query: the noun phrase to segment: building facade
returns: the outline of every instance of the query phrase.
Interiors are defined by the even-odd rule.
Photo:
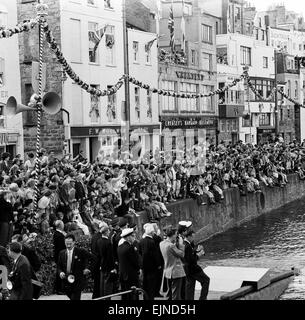
[[[20,72],[18,50],[18,36],[16,35],[9,38],[5,38],[1,39],[0,54],[0,154],[6,151],[13,157],[17,154],[21,154],[23,158],[24,148],[23,132],[22,121],[22,115],[18,114],[15,116],[6,116],[5,109],[7,100],[10,96],[14,96],[19,104],[21,101]],[[17,6],[15,1],[2,0],[0,6],[0,27],[7,28],[13,28],[17,23]]]
[[[188,94],[208,93],[214,91],[217,85],[216,76],[216,24],[220,19],[206,13],[197,7],[193,7],[188,14],[184,13],[185,25],[185,59],[179,63],[173,63],[165,60],[159,62],[159,88],[172,92],[176,92]],[[217,133],[218,121],[216,105],[216,96],[212,96],[195,99],[187,99],[168,96],[159,96],[160,118],[162,125],[162,149],[168,151],[168,157],[177,158],[181,157],[195,146],[199,144],[205,144],[207,140],[211,143],[217,143]],[[159,44],[160,49],[170,52],[169,43],[169,33],[167,28],[168,18],[161,19],[160,25],[160,32],[165,35],[160,39]],[[181,50],[182,40],[182,33],[179,27],[181,24],[181,9],[179,17],[176,2],[176,15],[174,14],[175,34],[175,50]]]
[[[239,77],[243,72],[243,67],[248,67],[251,80],[254,85],[261,95],[265,98],[269,96],[274,85],[274,64],[273,60],[274,52],[272,47],[266,45],[264,40],[256,40],[255,37],[234,33],[236,34],[229,34],[217,35],[217,40],[218,56],[221,52],[225,59],[225,63],[218,63],[218,83],[232,82],[233,77]],[[237,115],[233,118],[232,112],[227,112],[233,120],[238,118],[238,128],[239,139],[247,143],[259,143],[267,140],[275,135],[274,116],[275,109],[274,98],[269,103],[259,99],[240,82],[237,86],[232,88],[228,93],[232,102],[233,106],[236,110]],[[224,119],[221,119],[220,134],[223,134],[226,129],[230,134],[232,125]],[[241,116],[242,108],[242,104],[244,104],[243,116]],[[227,109],[232,110],[232,106],[228,105]],[[224,109],[224,106],[220,105],[219,110]],[[242,99],[243,93],[244,90],[244,96]],[[220,116],[223,115],[220,111]]]

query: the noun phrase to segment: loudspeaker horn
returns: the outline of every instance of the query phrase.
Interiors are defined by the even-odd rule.
[[[7,101],[4,113],[8,116],[13,116],[19,113],[27,111],[35,111],[35,109],[26,105],[18,104],[16,98],[13,96],[11,96]]]
[[[61,107],[61,101],[60,96],[53,92],[49,92],[45,94],[42,99],[42,109],[47,113],[51,115],[54,115],[60,111]]]

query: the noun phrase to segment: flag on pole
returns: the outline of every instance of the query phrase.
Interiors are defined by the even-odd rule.
[[[232,33],[231,22],[230,11],[230,7],[228,7],[227,12],[227,31],[228,33]]]
[[[94,54],[95,54],[98,47],[100,43],[100,42],[104,35],[108,26],[108,24],[105,25],[105,26],[98,30],[94,31],[89,31],[89,40],[93,42],[95,44],[93,50]]]
[[[157,11],[156,16],[156,31],[157,35],[160,35],[160,20],[162,17],[162,9],[161,0],[156,0]]]
[[[145,45],[145,51],[148,52],[149,52],[153,44],[157,39],[157,37],[151,40],[147,43]]]
[[[184,0],[182,0],[182,10],[181,27],[181,48],[184,53],[185,53],[185,27],[184,10]]]
[[[174,29],[175,31],[174,24],[173,7],[173,0],[172,1],[170,9],[168,24],[168,28],[170,31],[170,45],[172,53],[176,52],[175,51],[175,34]]]

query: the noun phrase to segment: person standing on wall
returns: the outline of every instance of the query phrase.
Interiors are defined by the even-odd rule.
[[[70,299],[71,300],[81,300],[81,291],[85,288],[86,282],[86,277],[90,272],[89,267],[88,269],[89,254],[86,250],[79,248],[75,247],[75,238],[73,234],[65,236],[65,242],[66,248],[59,253],[59,257],[57,265],[57,271],[62,281],[63,286],[63,290]]]

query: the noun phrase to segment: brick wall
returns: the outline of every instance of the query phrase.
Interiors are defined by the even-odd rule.
[[[21,79],[21,84],[22,104],[28,104],[29,98],[33,92],[31,88],[32,70],[32,61],[38,61],[38,43],[39,39],[38,30],[38,26],[30,32],[19,35],[19,51]],[[62,124],[62,112],[51,116],[43,112],[41,127],[41,146],[58,154],[62,154],[64,139],[64,128]],[[46,83],[45,92],[51,91],[55,92],[61,97],[62,84],[61,79],[61,67],[57,62],[55,55],[51,52],[45,40],[43,62],[46,63]],[[36,126],[37,116],[35,112],[27,112],[23,114],[24,126],[24,152],[35,151],[36,147]],[[57,42],[60,46],[61,41],[60,36],[60,16],[59,1],[49,0],[44,1],[49,7],[47,20]],[[18,21],[36,17],[36,12],[35,8],[36,2],[25,3],[22,0],[18,0]]]

